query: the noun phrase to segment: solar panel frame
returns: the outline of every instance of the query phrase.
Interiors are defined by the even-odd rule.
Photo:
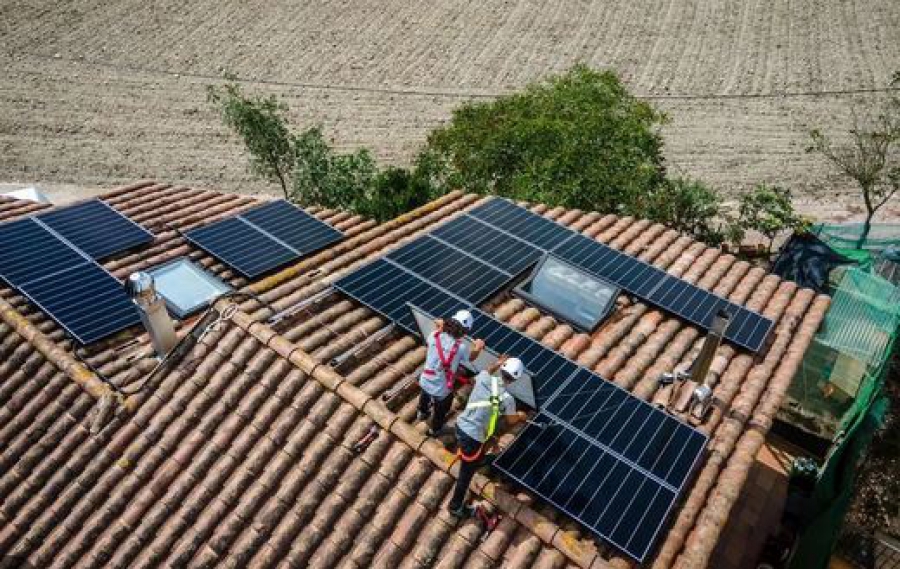
[[[86,345],[104,338],[116,332],[140,323],[140,315],[119,281],[91,259],[81,263],[21,284],[17,288],[26,298],[49,316],[81,345]]]
[[[52,272],[74,266],[83,262],[88,257],[70,246],[34,219],[29,217],[0,225],[0,277],[14,287]]]
[[[296,253],[284,245],[272,239],[239,217],[231,217],[216,223],[195,229],[184,234],[188,240],[235,270],[247,279],[253,279],[277,267],[285,265],[297,258]]]
[[[599,537],[641,563],[651,554],[679,498],[679,492],[618,458],[580,433],[557,421],[542,411],[520,431],[513,442],[493,463],[493,467],[534,494],[542,498]],[[551,446],[562,438],[555,461],[546,469]],[[544,473],[539,479],[530,476],[532,472]],[[609,529],[600,525],[606,520],[613,526]],[[586,485],[589,480],[593,486],[593,491]],[[648,492],[642,491],[649,482]],[[545,449],[534,448],[545,444]],[[521,465],[525,471],[516,470]]]
[[[275,200],[219,221],[185,232],[185,239],[221,261],[249,280],[254,279],[343,239],[343,233],[284,200]]]
[[[526,209],[504,199],[494,198],[489,201],[469,211],[469,215],[478,219],[493,227],[529,243],[546,251],[552,250],[571,238],[574,233],[568,228],[546,218],[534,214]],[[532,223],[531,227],[523,223],[526,218]]]
[[[253,208],[242,213],[238,216],[275,240],[294,250],[300,256],[308,255],[344,238],[344,234],[340,231],[290,203],[284,200],[274,200],[263,205]]]
[[[152,242],[155,238],[153,234],[102,200],[95,199],[83,203],[39,214],[33,217],[40,223],[95,260],[100,260],[121,252]]]
[[[458,248],[489,265],[505,272],[511,276],[516,276],[538,262],[543,255],[543,251],[525,241],[498,229],[468,214],[456,218],[442,225],[429,233],[431,237]]]
[[[508,283],[510,277],[507,273],[496,270],[475,258],[441,241],[425,235],[390,252],[386,258],[418,275],[424,280],[446,290],[452,294],[475,305],[487,300]]]

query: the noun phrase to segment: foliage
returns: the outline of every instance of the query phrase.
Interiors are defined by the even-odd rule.
[[[614,73],[594,71],[580,64],[564,74],[527,87],[524,92],[498,98],[489,102],[466,104],[454,111],[452,121],[429,135],[426,147],[417,160],[417,173],[440,192],[458,189],[575,208],[612,212],[628,211],[664,179],[662,141],[657,128],[666,121],[664,114],[631,96]]]
[[[743,195],[740,199],[738,225],[745,230],[754,230],[768,238],[767,251],[771,253],[774,240],[785,231],[797,231],[806,229],[809,225],[807,220],[797,213],[793,205],[790,191],[781,187],[760,184],[751,192]]]
[[[286,198],[302,205],[316,205],[353,212],[382,221],[424,204],[432,196],[427,184],[405,170],[391,167],[381,172],[367,149],[345,154],[335,152],[326,140],[321,128],[316,125],[298,134],[291,133],[286,117],[287,107],[274,97],[246,96],[236,84],[230,83],[220,87],[208,87],[209,101],[217,107],[225,123],[240,136],[248,152],[252,171],[263,178],[280,184]]]
[[[666,179],[652,191],[647,199],[632,207],[631,214],[646,217],[713,245],[721,244],[727,237],[733,237],[724,226],[727,220],[723,220],[722,205],[723,200],[719,193],[698,181],[682,178]]]
[[[208,100],[217,108],[225,124],[234,130],[242,139],[249,153],[251,171],[265,179],[279,183],[286,198],[289,197],[288,181],[294,160],[292,138],[287,128],[285,114],[288,108],[273,96],[267,97],[256,96],[250,97],[244,95],[237,84],[229,83],[219,88],[212,86],[207,87]]]
[[[861,248],[866,239],[874,216],[900,189],[900,98],[894,96],[886,103],[876,108],[867,109],[862,115],[854,112],[854,126],[849,132],[849,141],[837,143],[817,129],[810,132],[811,143],[807,151],[819,153],[827,159],[845,176],[855,181],[860,190],[866,212],[862,234],[856,247]],[[891,86],[900,86],[900,74],[895,74]]]

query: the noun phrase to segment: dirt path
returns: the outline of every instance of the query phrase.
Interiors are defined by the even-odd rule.
[[[266,191],[248,176],[240,149],[206,106],[204,89],[226,70],[251,81],[252,90],[283,95],[298,124],[322,123],[338,147],[369,146],[382,161],[406,164],[429,132],[466,99],[506,92],[579,61],[618,70],[636,93],[647,96],[670,113],[672,121],[664,130],[670,167],[734,193],[763,180],[792,187],[812,209],[844,211],[847,191],[817,157],[804,153],[807,129],[819,125],[832,132],[847,126],[849,103],[863,104],[875,95],[769,96],[774,93],[797,93],[881,88],[900,65],[900,4],[894,0],[637,0],[546,2],[518,0],[469,2],[333,1],[272,1],[203,0],[184,2],[7,0],[0,7],[0,70],[0,180],[110,186],[145,176],[235,191]]]

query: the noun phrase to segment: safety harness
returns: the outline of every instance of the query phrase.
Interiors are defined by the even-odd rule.
[[[491,376],[491,395],[485,400],[473,402],[469,400],[465,410],[484,408],[491,408],[491,416],[486,431],[485,443],[492,438],[496,430],[500,415],[500,410],[501,396],[499,386],[499,379],[495,376]],[[464,454],[461,449],[458,449],[457,454],[459,458],[466,462],[472,462],[480,459],[485,445],[484,442],[475,453],[471,455]]]
[[[440,340],[441,331],[435,331],[434,336],[435,343],[440,364],[445,376],[446,385],[448,389],[453,390],[455,385],[455,374],[452,368],[452,364],[458,352],[461,342],[460,338],[455,340],[446,359],[442,344]],[[428,369],[424,369],[422,375],[431,376],[436,375],[436,370]]]

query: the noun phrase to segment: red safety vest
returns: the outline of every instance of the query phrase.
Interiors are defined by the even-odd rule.
[[[445,357],[440,337],[441,331],[435,331],[434,338],[440,363],[445,375],[446,385],[448,389],[453,390],[455,386],[455,374],[452,368],[452,363],[456,356],[461,343],[460,339],[455,340],[447,358]],[[436,370],[425,369],[422,374],[431,376],[436,374]]]

